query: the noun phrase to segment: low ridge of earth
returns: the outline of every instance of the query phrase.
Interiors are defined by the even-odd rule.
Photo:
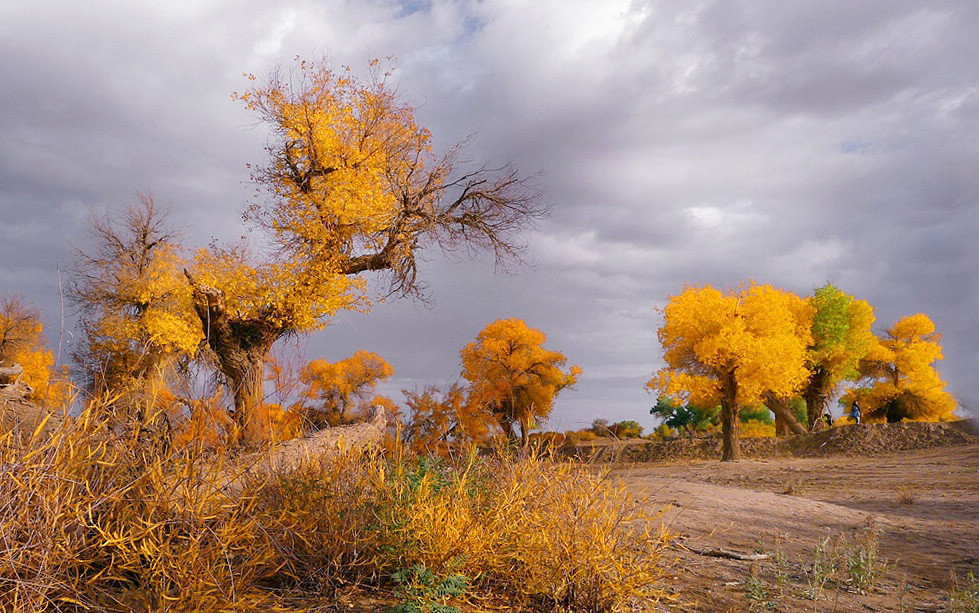
[[[697,611],[952,611],[954,603],[961,606],[967,572],[979,577],[979,439],[973,422],[953,424],[919,423],[851,426],[783,440],[755,439],[744,441],[747,460],[730,463],[699,459],[713,450],[713,441],[675,441],[608,445],[606,449],[581,450],[585,457],[618,457],[611,476],[622,480],[638,498],[648,497],[648,504],[665,508],[662,518],[668,531],[677,536],[667,551],[675,600],[658,604],[658,610]],[[822,590],[812,590],[811,572],[819,543],[828,548],[844,537],[852,548],[859,541],[878,544],[880,577],[861,591],[843,581],[825,583]],[[743,555],[768,554],[764,560],[717,558],[726,551]],[[622,462],[625,458],[656,458],[660,461]],[[971,606],[979,607],[979,594]],[[848,577],[845,567],[838,576]]]

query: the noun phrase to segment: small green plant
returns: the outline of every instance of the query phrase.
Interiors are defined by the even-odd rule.
[[[842,549],[845,554],[845,560],[849,583],[851,587],[859,592],[863,592],[873,586],[886,571],[888,566],[887,562],[879,557],[879,531],[875,528],[868,528],[857,534],[852,543],[848,543],[844,540]]]
[[[760,578],[757,574],[753,572],[749,576],[744,583],[746,598],[753,602],[750,606],[751,610],[764,609],[773,610],[778,607],[778,599],[770,599],[768,591],[768,587],[764,580]]]
[[[970,571],[965,578],[964,584],[960,585],[958,579],[953,575],[953,589],[948,598],[951,610],[957,613],[979,613],[979,579]]]
[[[835,547],[830,537],[825,537],[816,546],[812,564],[803,570],[808,587],[806,591],[807,597],[813,600],[817,600],[821,597],[827,583],[838,574],[838,558],[835,551]]]
[[[392,613],[461,613],[461,609],[446,603],[448,599],[462,596],[469,587],[469,579],[463,575],[455,574],[440,578],[423,564],[417,564],[408,569],[400,569],[391,576],[398,585],[394,595],[403,602],[391,608]]]
[[[777,597],[780,599],[784,598],[789,591],[791,582],[790,565],[786,555],[781,551],[780,542],[772,556],[775,563],[775,580],[774,587],[777,592]]]

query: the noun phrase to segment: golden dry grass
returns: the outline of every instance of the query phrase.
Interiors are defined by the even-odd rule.
[[[0,611],[142,610],[275,611],[297,610],[297,594],[308,603],[331,598],[337,590],[353,585],[397,595],[414,594],[405,584],[406,569],[421,569],[435,578],[465,577],[467,589],[451,600],[475,608],[492,597],[539,609],[613,611],[663,596],[660,552],[665,540],[653,511],[606,477],[571,464],[503,454],[481,457],[471,453],[451,461],[411,455],[397,444],[386,452],[311,458],[290,467],[244,469],[228,454],[169,450],[165,441],[135,434],[117,435],[86,413],[52,433],[25,440],[9,436],[0,441]],[[235,491],[221,489],[234,472]]]

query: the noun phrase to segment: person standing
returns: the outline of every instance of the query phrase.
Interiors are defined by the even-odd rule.
[[[861,410],[858,401],[854,400],[854,401],[851,407],[851,411],[850,415],[853,420],[858,426],[861,422]]]

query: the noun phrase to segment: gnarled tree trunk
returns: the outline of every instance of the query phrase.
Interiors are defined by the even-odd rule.
[[[226,377],[233,393],[236,430],[232,437],[236,443],[239,439],[249,445],[258,445],[270,440],[271,425],[265,402],[264,387],[264,373],[265,361],[275,341],[283,334],[283,330],[270,323],[268,318],[231,318],[227,312],[224,293],[218,289],[196,282],[188,271],[184,271],[194,288],[195,310],[201,322],[205,340],[217,357],[220,370]]]

